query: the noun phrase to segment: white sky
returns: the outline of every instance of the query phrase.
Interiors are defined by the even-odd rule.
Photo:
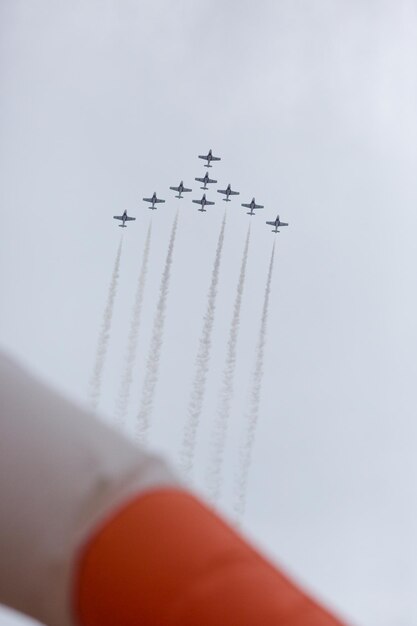
[[[223,509],[229,512],[240,427],[248,395],[268,261],[274,236],[263,222],[280,214],[291,226],[276,237],[278,246],[271,301],[262,403],[245,520],[246,531],[301,582],[353,623],[365,626],[411,626],[417,623],[416,474],[416,383],[417,77],[417,3],[410,0],[257,0],[154,0],[147,2],[128,0],[51,1],[5,0],[0,4],[0,285],[0,343],[54,385],[80,402],[85,402],[109,279],[121,233],[124,238],[120,280],[101,407],[110,420],[113,413],[142,251],[149,219],[153,220],[150,266],[131,409],[131,426],[138,406],[155,304],[172,221],[179,204],[167,188],[181,180],[201,193],[194,178],[205,171],[195,156],[212,148],[223,160],[211,170],[223,188],[229,181],[242,195],[227,206],[217,193],[213,210],[201,215],[187,198],[181,204],[159,380],[150,440],[176,463],[217,238],[225,204],[228,213],[210,372],[198,448],[197,487],[206,471],[207,443],[216,406],[237,277],[247,226],[252,219],[252,236],[242,317],[233,418],[228,441]],[[170,201],[153,213],[139,200],[155,190]],[[138,219],[124,231],[118,229],[110,216],[126,208]],[[250,219],[239,204],[254,195],[267,209]],[[2,611],[0,626],[28,623]]]

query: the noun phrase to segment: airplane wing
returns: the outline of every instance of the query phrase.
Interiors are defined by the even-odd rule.
[[[266,221],[267,226],[268,225],[275,226],[275,222],[270,221]]]
[[[205,182],[205,179],[203,178],[195,178],[195,180],[201,182]]]
[[[203,204],[202,200],[192,200],[193,203]]]
[[[169,187],[170,189],[175,191],[179,192],[180,188],[179,187],[175,187],[171,186],[173,187]],[[185,191],[184,189],[183,191]]]
[[[251,204],[248,204],[242,203],[241,207],[242,206],[246,208],[251,208]]]
[[[222,159],[219,157],[212,156],[211,159],[213,161],[219,161]]]
[[[208,179],[207,182],[210,183],[215,183],[218,181],[213,179]]]
[[[134,217],[126,216],[126,221],[133,221],[137,219]]]
[[[165,200],[161,199],[157,199],[156,198],[155,203],[165,203]]]
[[[122,222],[123,218],[122,216],[121,216],[113,216],[114,219],[121,220]]]
[[[208,160],[208,155],[199,155],[199,156],[198,158],[206,160]]]
[[[217,189],[218,193],[225,194],[226,196],[227,192],[226,190],[218,190]]]
[[[240,195],[240,192],[234,191],[231,190],[230,193],[230,195]]]
[[[193,190],[188,188],[183,188],[183,192],[190,192]]]
[[[152,203],[153,201],[153,199],[151,198],[143,198],[143,201]]]
[[[290,224],[286,223],[280,222],[279,226],[287,226]]]
[[[254,207],[254,209],[260,209],[265,207],[263,205],[259,205],[255,204]]]
[[[215,203],[216,202],[206,200],[205,204],[208,205],[214,205]]]

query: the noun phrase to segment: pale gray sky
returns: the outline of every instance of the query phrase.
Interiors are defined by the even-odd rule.
[[[4,0],[0,5],[0,201],[2,219],[0,233],[0,343],[61,390],[81,402],[85,402],[109,279],[121,233],[124,238],[120,278],[101,406],[108,418],[112,417],[148,220],[153,219],[150,265],[131,408],[131,426],[137,411],[158,288],[172,222],[178,205],[167,188],[180,180],[197,190],[194,177],[205,172],[196,155],[211,148],[223,158],[211,171],[223,186],[229,182],[241,191],[240,202],[255,196],[267,209],[250,219],[236,200],[229,205],[207,393],[198,446],[197,488],[206,470],[207,444],[218,394],[239,265],[248,223],[252,219],[252,237],[238,351],[237,383],[227,455],[223,509],[230,512],[232,481],[242,418],[248,395],[268,261],[274,235],[263,223],[278,213],[291,225],[278,236],[259,427],[250,479],[245,530],[300,581],[354,624],[365,626],[412,626],[417,623],[416,474],[416,414],[417,118],[417,2],[409,0],[183,1],[83,0]],[[216,242],[224,210],[217,195],[215,207],[201,215],[188,199],[181,202],[159,382],[150,436],[152,444],[177,461]],[[155,190],[170,201],[152,214],[139,199]],[[124,231],[117,228],[111,216],[126,208],[138,219]],[[28,623],[2,611],[0,626]]]

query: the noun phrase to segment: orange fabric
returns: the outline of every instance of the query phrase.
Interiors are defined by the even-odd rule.
[[[190,494],[175,490],[165,490],[148,493],[136,498],[100,528],[84,549],[80,560],[74,598],[77,618],[82,626],[325,626],[342,626],[340,622],[309,598],[238,536],[234,531]]]

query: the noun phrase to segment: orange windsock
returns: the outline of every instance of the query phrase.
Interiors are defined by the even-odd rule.
[[[0,498],[2,506],[0,520],[0,602],[49,625],[76,626],[341,626],[341,622],[316,603],[254,550],[231,528],[183,487],[162,460],[137,447],[114,431],[34,378],[10,359],[0,353],[0,404],[2,408],[2,435],[0,439]]]
[[[99,528],[85,546],[80,556],[74,591],[75,617],[84,626],[210,626],[342,626],[341,622],[310,598],[285,576],[265,560],[231,528],[189,493],[181,490],[168,488],[146,493],[132,500]]]

